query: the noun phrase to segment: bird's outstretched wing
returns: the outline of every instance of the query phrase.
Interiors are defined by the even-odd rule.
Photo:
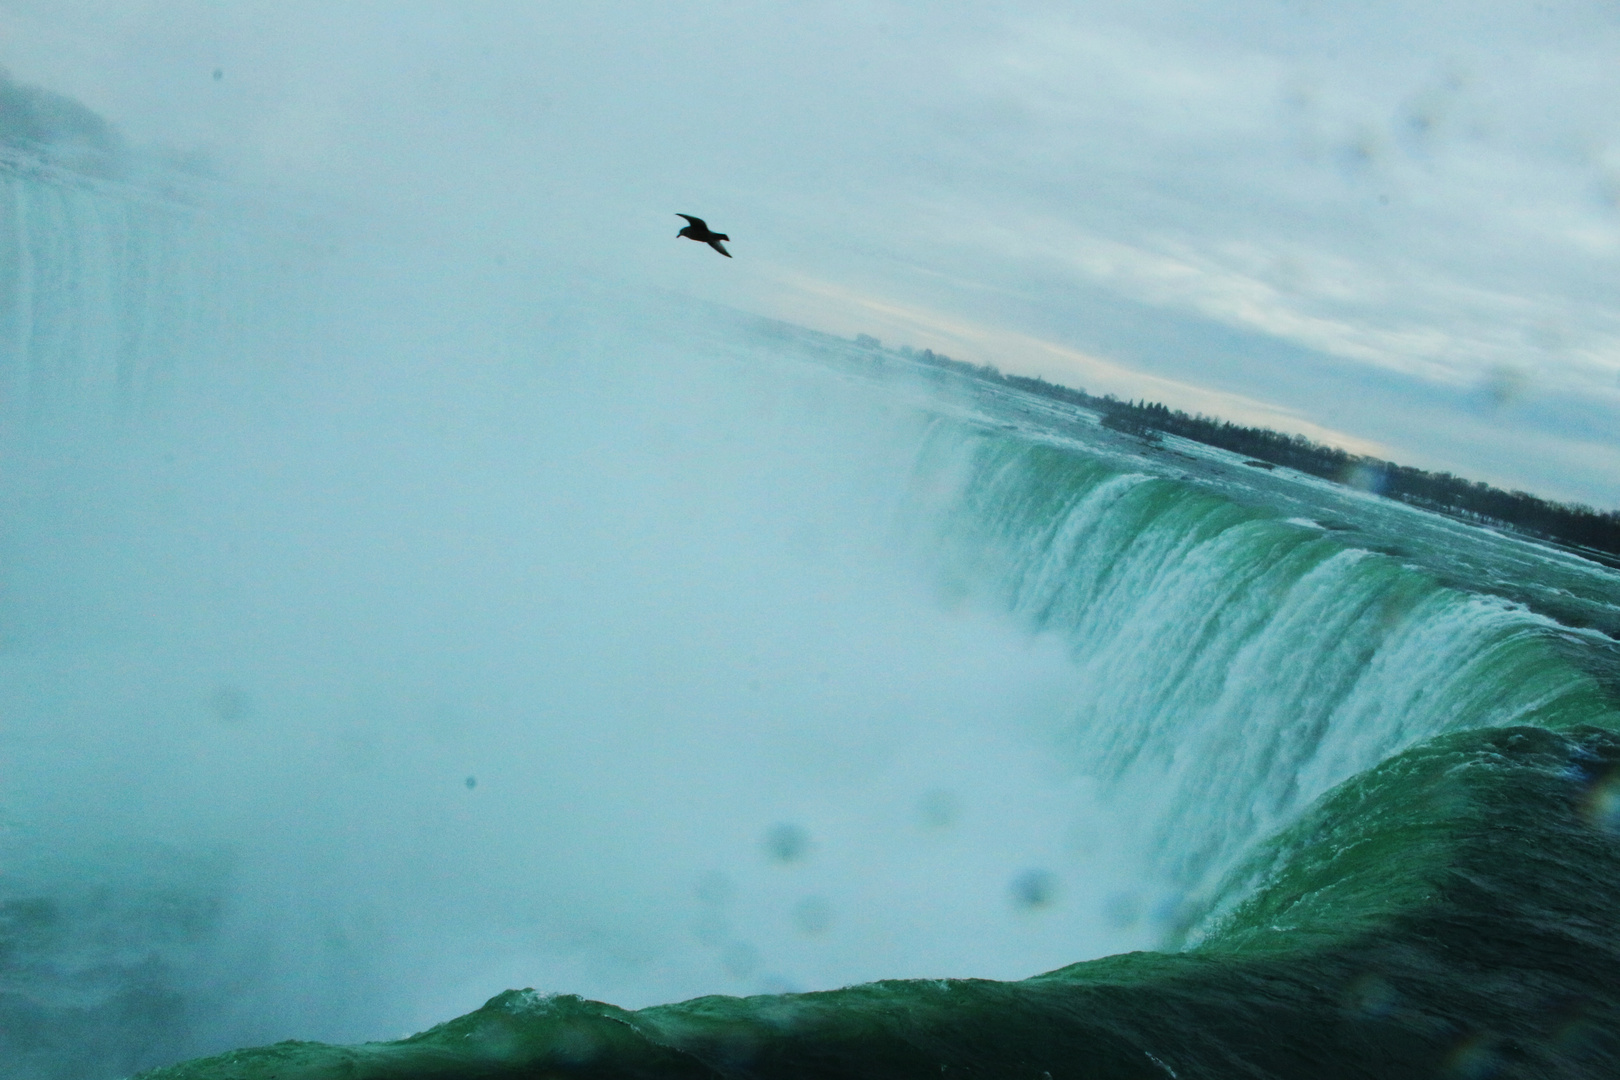
[[[721,254],[729,258],[732,257],[722,244],[718,238],[708,241],[709,245]]]
[[[677,216],[684,218],[691,225],[701,230],[707,230],[706,223],[700,218],[685,214],[677,213]]]

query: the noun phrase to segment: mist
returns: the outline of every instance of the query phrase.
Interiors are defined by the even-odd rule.
[[[889,4],[715,5],[692,17],[640,3],[575,15],[523,6],[399,5],[388,18],[324,5],[0,4],[0,61],[83,153],[0,165],[0,626],[0,1021],[39,1077],[110,1075],[250,1043],[398,1038],[520,986],[640,1006],[697,996],[830,988],[883,977],[1018,977],[1171,939],[1186,892],[1337,782],[1447,723],[1508,722],[1581,683],[1561,667],[1539,685],[1489,649],[1530,639],[1524,611],[1469,602],[1365,550],[1328,555],[1317,526],[1231,511],[1135,472],[1062,491],[1066,514],[1003,540],[1003,562],[941,542],[942,519],[965,511],[966,407],[933,389],[816,361],[846,346],[760,316],[914,345],[1129,396],[1139,394],[1581,498],[1612,495],[1613,315],[1599,303],[1613,207],[1586,189],[1609,172],[1600,95],[1545,146],[1488,101],[1530,80],[1390,49],[1344,57],[1305,14],[1190,48],[1208,24],[1185,4],[1088,20],[1041,4],[943,7],[925,18]],[[1427,86],[1435,133],[1389,138],[1391,109]],[[732,261],[675,237],[680,211],[731,234]],[[1515,677],[1489,693],[1459,690],[1479,656]],[[1499,221],[1483,210],[1504,190],[1537,192],[1525,213]],[[1514,37],[1512,22],[1478,28],[1469,57]],[[1014,466],[976,483],[1018,506]],[[1206,513],[1224,529],[1206,549],[1180,528]],[[1494,187],[1479,172],[1515,154],[1530,164]],[[1528,376],[1502,341],[1542,341]],[[1074,522],[1128,508],[1099,540]]]
[[[1066,649],[990,605],[945,594],[913,493],[915,459],[931,420],[916,389],[871,385],[772,347],[769,327],[719,308],[446,248],[426,267],[396,235],[261,213],[191,225],[173,286],[212,297],[175,315],[193,328],[186,350],[159,352],[122,395],[95,393],[95,342],[115,353],[123,332],[78,309],[57,313],[88,374],[38,394],[7,436],[3,675],[6,897],[32,1007],[75,1010],[85,1037],[124,1067],[279,1038],[370,1040],[417,1030],[516,985],[640,1006],[705,994],[805,990],[894,976],[1024,977],[1078,958],[1152,943],[1146,862],[1117,852],[1126,836],[1044,741],[1078,679]]]
[[[1613,505],[1619,466],[1608,438],[1620,406],[1613,258],[1618,244],[1614,23],[1605,5],[1584,2],[1490,13],[1447,3],[1416,17],[1387,4],[1348,14],[1308,5],[1216,6],[1192,0],[1074,6],[1037,1],[916,7],[879,0],[668,6],[625,0],[582,11],[552,5],[399,3],[386,13],[310,4],[10,0],[0,7],[0,60],[18,80],[80,99],[141,146],[189,169],[412,221],[428,245],[473,240],[850,336],[860,332],[1128,398],[1143,397],[1563,499]],[[679,211],[700,215],[729,235],[751,271],[701,263],[662,239]]]

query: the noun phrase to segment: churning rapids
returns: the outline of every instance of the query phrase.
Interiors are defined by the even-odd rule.
[[[448,249],[191,183],[140,186],[80,177],[17,156],[0,163],[0,761],[0,1058],[16,1080],[93,1080],[158,1067],[155,1077],[1072,1077],[1599,1076],[1620,1074],[1620,741],[1614,731],[1620,578],[1585,560],[1171,439],[1153,448],[1101,428],[1091,415],[793,327],[689,307],[553,271],[533,252]]]

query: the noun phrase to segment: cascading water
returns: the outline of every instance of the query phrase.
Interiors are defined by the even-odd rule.
[[[266,296],[263,288],[247,288],[247,265],[255,256],[240,249],[242,237],[200,203],[206,189],[195,182],[163,193],[136,185],[89,179],[0,147],[0,355],[5,358],[0,393],[8,424],[54,412],[103,415],[109,409],[131,410],[181,376],[181,365],[207,366],[228,356]]]
[[[1289,521],[1210,491],[1019,438],[939,429],[922,457],[918,486],[937,502],[921,515],[936,523],[949,574],[963,590],[982,589],[1037,631],[1060,635],[1068,645],[1081,687],[1071,706],[1048,720],[1048,734],[1067,760],[1100,783],[1105,800],[1147,820],[1157,868],[1174,897],[1207,893],[1248,846],[1294,819],[1326,790],[1424,738],[1450,730],[1525,723],[1554,727],[1607,722],[1613,706],[1590,675],[1564,662],[1556,647],[1562,627],[1518,604],[1448,588],[1395,558],[1351,546],[1313,523]]]
[[[233,1044],[301,1035],[351,1040],[420,1026],[520,980],[648,1003],[706,992],[822,987],[894,973],[1026,976],[1064,956],[1150,943],[1148,927],[1099,922],[1082,900],[1128,887],[1129,870],[1067,882],[1065,779],[1012,733],[1015,719],[1062,697],[1072,674],[1063,656],[990,612],[940,613],[922,571],[887,542],[925,418],[821,367],[757,344],[724,313],[702,317],[463,255],[424,272],[403,240],[332,231],[320,246],[274,214],[163,202],[150,225],[107,184],[13,175],[30,208],[72,203],[100,209],[28,220],[32,264],[96,288],[16,291],[6,301],[35,331],[7,359],[31,394],[7,402],[3,708],[10,1016],[35,1075],[104,1075]],[[133,268],[169,266],[185,305]],[[171,343],[163,363],[128,360],[147,341]],[[145,374],[120,389],[119,365]]]
[[[706,1075],[939,1075],[953,1066],[1026,1077],[1094,1058],[1109,1075],[1243,1074],[1340,1075],[1322,1017],[1410,1048],[1414,1070],[1463,1051],[1507,1069],[1542,1028],[1525,1062],[1598,1061],[1613,1048],[1590,1030],[1615,1008],[1601,934],[1578,965],[1553,941],[1555,998],[1470,999],[1480,979],[1423,951],[1491,906],[1427,909],[1438,874],[1498,882],[1503,936],[1518,934],[1519,854],[1489,866],[1483,840],[1511,808],[1531,846],[1578,852],[1542,873],[1581,919],[1598,917],[1570,875],[1613,880],[1612,703],[1598,674],[1609,646],[1524,605],[1380,549],[1396,527],[1331,495],[1299,495],[1362,529],[1327,530],[1228,466],[1195,476],[1079,421],[1062,437],[1018,422],[1016,403],[940,393],[833,340],[645,301],[462,253],[429,270],[402,256],[410,241],[347,237],[317,245],[284,219],[9,164],[0,305],[6,351],[0,673],[6,871],[0,916],[0,1040],[25,1077],[108,1076],[253,1041],[392,1037],[516,984],[650,1005],[696,994],[824,989],[878,976],[935,978],[804,997],[706,1001],[626,1013],[570,999],[512,995],[419,1041],[355,1052],[306,1047],[188,1067],[191,1076],[264,1075],[345,1060],[403,1077],[455,1062]],[[1612,574],[1514,549],[1581,604],[1614,605]],[[1014,985],[939,977],[1020,978],[1079,959],[1185,941],[1192,952],[1101,960]]]

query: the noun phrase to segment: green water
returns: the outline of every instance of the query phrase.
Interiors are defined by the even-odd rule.
[[[1079,964],[1018,983],[975,981],[888,982],[816,994],[696,1001],[631,1012],[570,997],[508,991],[476,1012],[399,1043],[346,1047],[286,1043],[147,1073],[150,1080],[191,1078],[624,1076],[629,1077],[1260,1077],[1598,1077],[1620,1068],[1620,949],[1610,916],[1620,876],[1620,738],[1606,730],[1512,727],[1447,735],[1396,756],[1336,789],[1246,868],[1261,884],[1200,946],[1178,954],[1137,953]]]
[[[1492,572],[1527,561],[1583,588],[1559,592],[1560,611],[1601,611],[1613,595],[1610,575],[1486,536],[1450,547],[1431,539],[1462,527],[1424,520],[1391,541],[1388,511],[1335,504],[1333,491],[1311,496],[1317,514],[1343,513],[1358,533],[1288,520],[1276,494],[1221,476],[1178,476],[1117,446],[1088,451],[951,423],[919,454],[917,536],[939,556],[947,595],[1001,604],[1040,632],[1061,634],[1099,691],[1051,723],[1052,745],[1157,821],[1157,866],[1180,900],[1165,922],[1166,950],[1094,959],[1016,983],[969,980],[890,981],[813,994],[701,999],[632,1012],[570,996],[510,990],[475,1012],[400,1042],[341,1047],[289,1042],[145,1073],[148,1080],[252,1078],[743,1077],[1598,1077],[1620,1075],[1620,762],[1607,639],[1527,606],[1535,587],[1491,591]]]

